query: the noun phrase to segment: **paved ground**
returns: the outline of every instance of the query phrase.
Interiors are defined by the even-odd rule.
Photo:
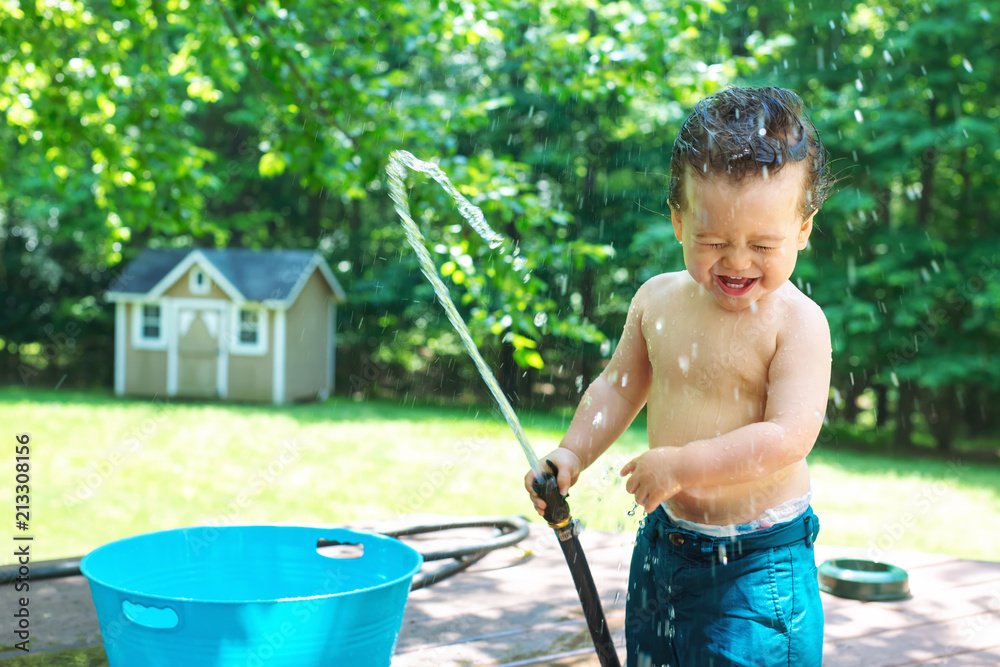
[[[470,569],[410,595],[393,667],[444,667],[454,665],[557,665],[598,666],[570,574],[552,530],[534,523],[529,536],[516,547],[493,552]],[[960,667],[1000,666],[1000,563],[962,560],[912,552],[889,552],[884,559],[909,570],[912,598],[895,602],[857,602],[823,594],[826,623],[824,663],[827,667],[882,667],[912,665]],[[86,581],[81,577],[32,582],[32,655],[27,659],[12,650],[11,631],[4,631],[0,644],[0,662],[12,667],[73,664],[82,667],[98,667],[108,664],[103,660],[97,622]],[[584,531],[581,539],[615,639],[623,645],[624,595],[633,535]],[[817,545],[817,561],[850,555],[864,557],[861,551]],[[8,627],[15,598],[13,589],[0,588],[0,613]],[[486,533],[481,529],[449,534],[447,544],[480,541]],[[440,538],[406,539],[423,552],[443,547]]]

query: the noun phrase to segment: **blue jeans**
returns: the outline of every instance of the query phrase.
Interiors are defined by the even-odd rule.
[[[814,667],[822,664],[823,611],[819,593],[813,543],[820,526],[811,508],[794,520],[735,538],[715,538],[678,528],[660,507],[640,526],[633,553],[626,606],[627,667]]]

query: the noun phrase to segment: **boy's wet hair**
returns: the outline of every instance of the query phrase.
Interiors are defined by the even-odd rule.
[[[803,101],[795,92],[776,87],[744,87],[728,89],[700,101],[686,120],[674,143],[670,168],[669,207],[679,210],[683,208],[686,173],[695,173],[702,177],[722,175],[736,182],[775,173],[788,163],[806,160],[807,174],[804,185],[804,197],[800,208],[805,218],[818,210],[829,194],[832,183],[827,163],[827,154],[816,128],[805,115]]]

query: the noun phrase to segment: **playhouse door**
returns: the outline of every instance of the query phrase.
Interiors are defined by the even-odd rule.
[[[218,310],[210,309],[179,308],[178,316],[178,395],[189,397],[218,397],[218,366],[221,314]]]

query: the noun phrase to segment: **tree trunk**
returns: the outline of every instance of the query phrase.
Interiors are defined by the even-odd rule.
[[[912,432],[913,428],[911,418],[913,412],[915,396],[914,392],[909,381],[906,381],[899,386],[899,394],[896,409],[896,426],[894,436],[894,446],[902,448],[908,448],[912,447]]]
[[[969,431],[969,435],[974,437],[987,434],[991,430],[987,412],[983,406],[994,404],[991,398],[990,393],[983,385],[970,385],[963,396],[963,402],[959,407],[963,416],[963,420]]]
[[[846,398],[844,400],[844,406],[842,412],[842,419],[853,426],[856,422],[860,409],[857,404],[857,400],[861,395],[863,388],[855,384],[848,389]]]
[[[957,424],[955,417],[957,409],[957,403],[954,387],[945,387],[943,392],[939,393],[931,402],[931,411],[928,417],[929,428],[937,443],[938,450],[944,452],[951,452]]]
[[[876,393],[876,427],[881,428],[885,426],[889,417],[888,396],[888,386],[883,384],[873,386]]]

